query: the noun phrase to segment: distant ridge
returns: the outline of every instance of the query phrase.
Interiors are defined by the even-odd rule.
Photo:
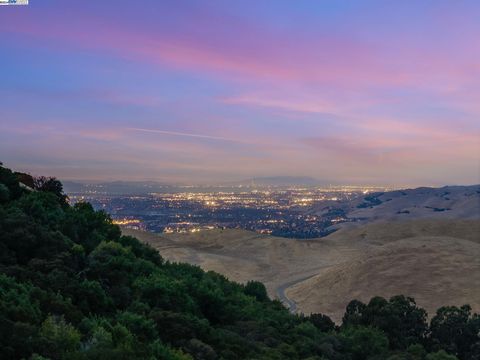
[[[383,220],[414,220],[422,218],[457,219],[465,219],[480,218],[480,185],[472,185],[470,186],[446,186],[439,188],[422,187],[413,189],[398,190],[381,193],[370,193],[363,197],[358,198],[351,202],[347,211],[348,217],[354,219],[361,219],[369,222]]]
[[[301,186],[306,187],[324,185],[327,183],[311,177],[283,176],[275,176],[273,177],[258,177],[237,181],[219,183],[207,185],[195,184],[182,184],[157,181],[107,181],[103,182],[83,181],[63,181],[64,187],[66,193],[84,193],[92,191],[116,195],[123,194],[145,194],[154,192],[177,191],[181,191],[186,188],[193,189],[201,189],[207,191],[214,191],[219,188],[232,187],[278,187]]]
[[[228,185],[258,186],[272,186],[276,187],[289,186],[308,186],[325,185],[325,182],[311,177],[297,176],[271,176],[267,177],[255,177],[250,179],[246,179],[241,181],[228,183]]]
[[[92,182],[63,181],[64,188],[66,193],[85,193],[93,191],[100,193],[105,193],[117,195],[122,194],[144,194],[163,191],[166,189],[174,188],[176,185],[161,182],[149,181],[123,181],[101,182],[96,183]]]

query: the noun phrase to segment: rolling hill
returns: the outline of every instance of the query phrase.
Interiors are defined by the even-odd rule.
[[[371,193],[363,197],[357,198],[342,205],[347,217],[364,223],[377,221],[396,220],[415,220],[423,218],[444,219],[480,219],[480,185],[473,185],[471,186],[447,186],[440,188],[434,188],[424,187],[413,189],[399,190],[380,193]],[[320,214],[326,210],[323,209],[316,209],[315,213]]]
[[[347,238],[351,241],[365,244],[365,251],[353,258],[324,269],[313,277],[295,284],[286,290],[287,297],[295,299],[299,308],[306,313],[321,311],[330,315],[334,320],[339,321],[348,302],[347,297],[365,301],[377,295],[387,298],[401,293],[415,298],[418,304],[425,308],[430,315],[440,306],[470,304],[475,311],[480,311],[480,289],[476,284],[480,284],[480,223],[476,221],[423,221],[414,222],[390,223],[374,224],[336,233],[332,238]]]
[[[324,238],[309,240],[297,240],[273,237],[240,230],[215,230],[192,234],[172,234],[164,236],[123,228],[123,233],[133,235],[157,248],[166,259],[177,262],[186,262],[199,265],[204,269],[217,271],[236,281],[245,282],[251,279],[262,281],[266,285],[269,295],[280,299],[293,311],[308,313],[321,312],[339,321],[348,302],[355,297],[364,300],[377,295],[386,297],[397,294],[405,294],[415,297],[419,305],[431,311],[442,305],[461,305],[468,302],[476,312],[480,311],[480,292],[477,285],[480,279],[480,220],[455,220],[423,219],[415,221],[380,222],[344,228]]]

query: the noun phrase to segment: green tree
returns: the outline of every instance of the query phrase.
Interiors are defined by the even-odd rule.
[[[69,323],[67,323],[63,317],[49,316],[42,324],[39,331],[40,341],[40,346],[37,351],[41,354],[53,359],[71,359],[80,348],[81,339],[81,335],[79,331]]]
[[[423,342],[428,328],[426,320],[427,315],[425,310],[417,307],[413,298],[402,296],[394,296],[388,301],[381,297],[373,297],[367,305],[355,300],[348,305],[343,321],[344,326],[353,325],[362,325],[375,327],[380,329],[388,336],[391,347],[395,349],[405,349],[410,345]]]
[[[1,165],[0,166],[0,183],[4,185],[9,190],[10,200],[14,200],[20,197],[23,193],[24,192],[19,184],[17,176],[9,169],[6,168]]]
[[[387,354],[388,348],[388,339],[382,331],[371,327],[357,326],[350,326],[341,330],[340,336],[343,340],[346,348],[351,355],[353,360],[366,360],[373,356],[379,355],[383,356]]]
[[[432,349],[442,349],[451,354],[455,354],[461,359],[465,359],[471,354],[476,343],[480,342],[480,316],[471,314],[471,308],[468,304],[461,307],[450,306],[444,307],[437,310],[436,315],[432,318],[430,326]]]
[[[346,308],[345,313],[342,319],[343,326],[351,326],[360,325],[364,324],[363,315],[364,310],[365,312],[366,305],[362,302],[358,300],[354,299],[354,300],[350,301]]]
[[[456,356],[448,354],[443,350],[437,351],[439,352],[429,354],[426,356],[426,360],[458,360],[458,358]]]
[[[314,313],[309,316],[308,319],[316,328],[323,332],[329,332],[335,330],[336,327],[334,322],[327,316],[323,314],[318,314]]]
[[[255,297],[258,301],[266,301],[269,299],[268,296],[267,291],[263,283],[256,281],[248,281],[246,285],[245,286],[245,294]]]
[[[54,194],[58,199],[62,206],[66,206],[67,204],[68,197],[64,194],[63,189],[63,185],[60,181],[53,177],[47,177],[41,176],[33,179],[34,189],[38,191],[44,192],[48,192]]]
[[[0,203],[4,203],[8,201],[10,198],[10,191],[6,185],[4,184],[0,184]]]
[[[426,351],[424,347],[420,344],[413,344],[408,347],[406,352],[411,360],[423,360],[426,355]]]

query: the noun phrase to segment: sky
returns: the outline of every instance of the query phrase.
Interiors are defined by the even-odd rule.
[[[71,180],[151,180],[194,184],[223,182],[266,176],[308,176],[332,183],[410,185],[480,184],[480,2],[476,0],[371,1],[341,0],[208,0],[80,1],[30,0],[30,6],[0,6],[0,161],[14,169]]]

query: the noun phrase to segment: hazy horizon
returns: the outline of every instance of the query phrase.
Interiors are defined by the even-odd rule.
[[[1,48],[0,120],[0,161],[12,169],[69,180],[108,181],[160,181],[189,184],[222,183],[269,176],[305,176],[336,184],[353,184],[431,186],[480,183],[480,84],[479,1],[382,2],[252,1],[231,2],[217,1],[144,1],[133,6],[131,1],[69,2],[54,0],[46,2],[33,1],[27,6],[5,6],[0,9]]]
[[[71,179],[65,178],[58,178],[63,182],[75,183],[87,185],[121,183],[132,184],[145,184],[152,183],[165,186],[194,187],[212,187],[247,186],[270,186],[267,185],[255,183],[255,179],[259,181],[276,178],[287,178],[292,176],[273,176],[246,178],[240,178],[232,180],[220,181],[179,181],[164,179],[116,179],[112,178],[100,179],[85,179],[75,178]],[[283,183],[277,186],[286,186],[293,185],[300,186],[329,187],[354,186],[358,187],[367,186],[382,188],[403,189],[411,188],[428,187],[440,188],[446,186],[475,186],[480,185],[480,182],[476,183],[434,183],[407,183],[393,182],[389,183],[375,182],[350,182],[337,180],[331,181],[311,177],[312,183],[309,185],[302,184],[302,181],[296,181],[293,179],[288,183]],[[47,174],[33,174],[29,172],[32,176],[51,176]],[[304,178],[300,176],[297,178]]]

